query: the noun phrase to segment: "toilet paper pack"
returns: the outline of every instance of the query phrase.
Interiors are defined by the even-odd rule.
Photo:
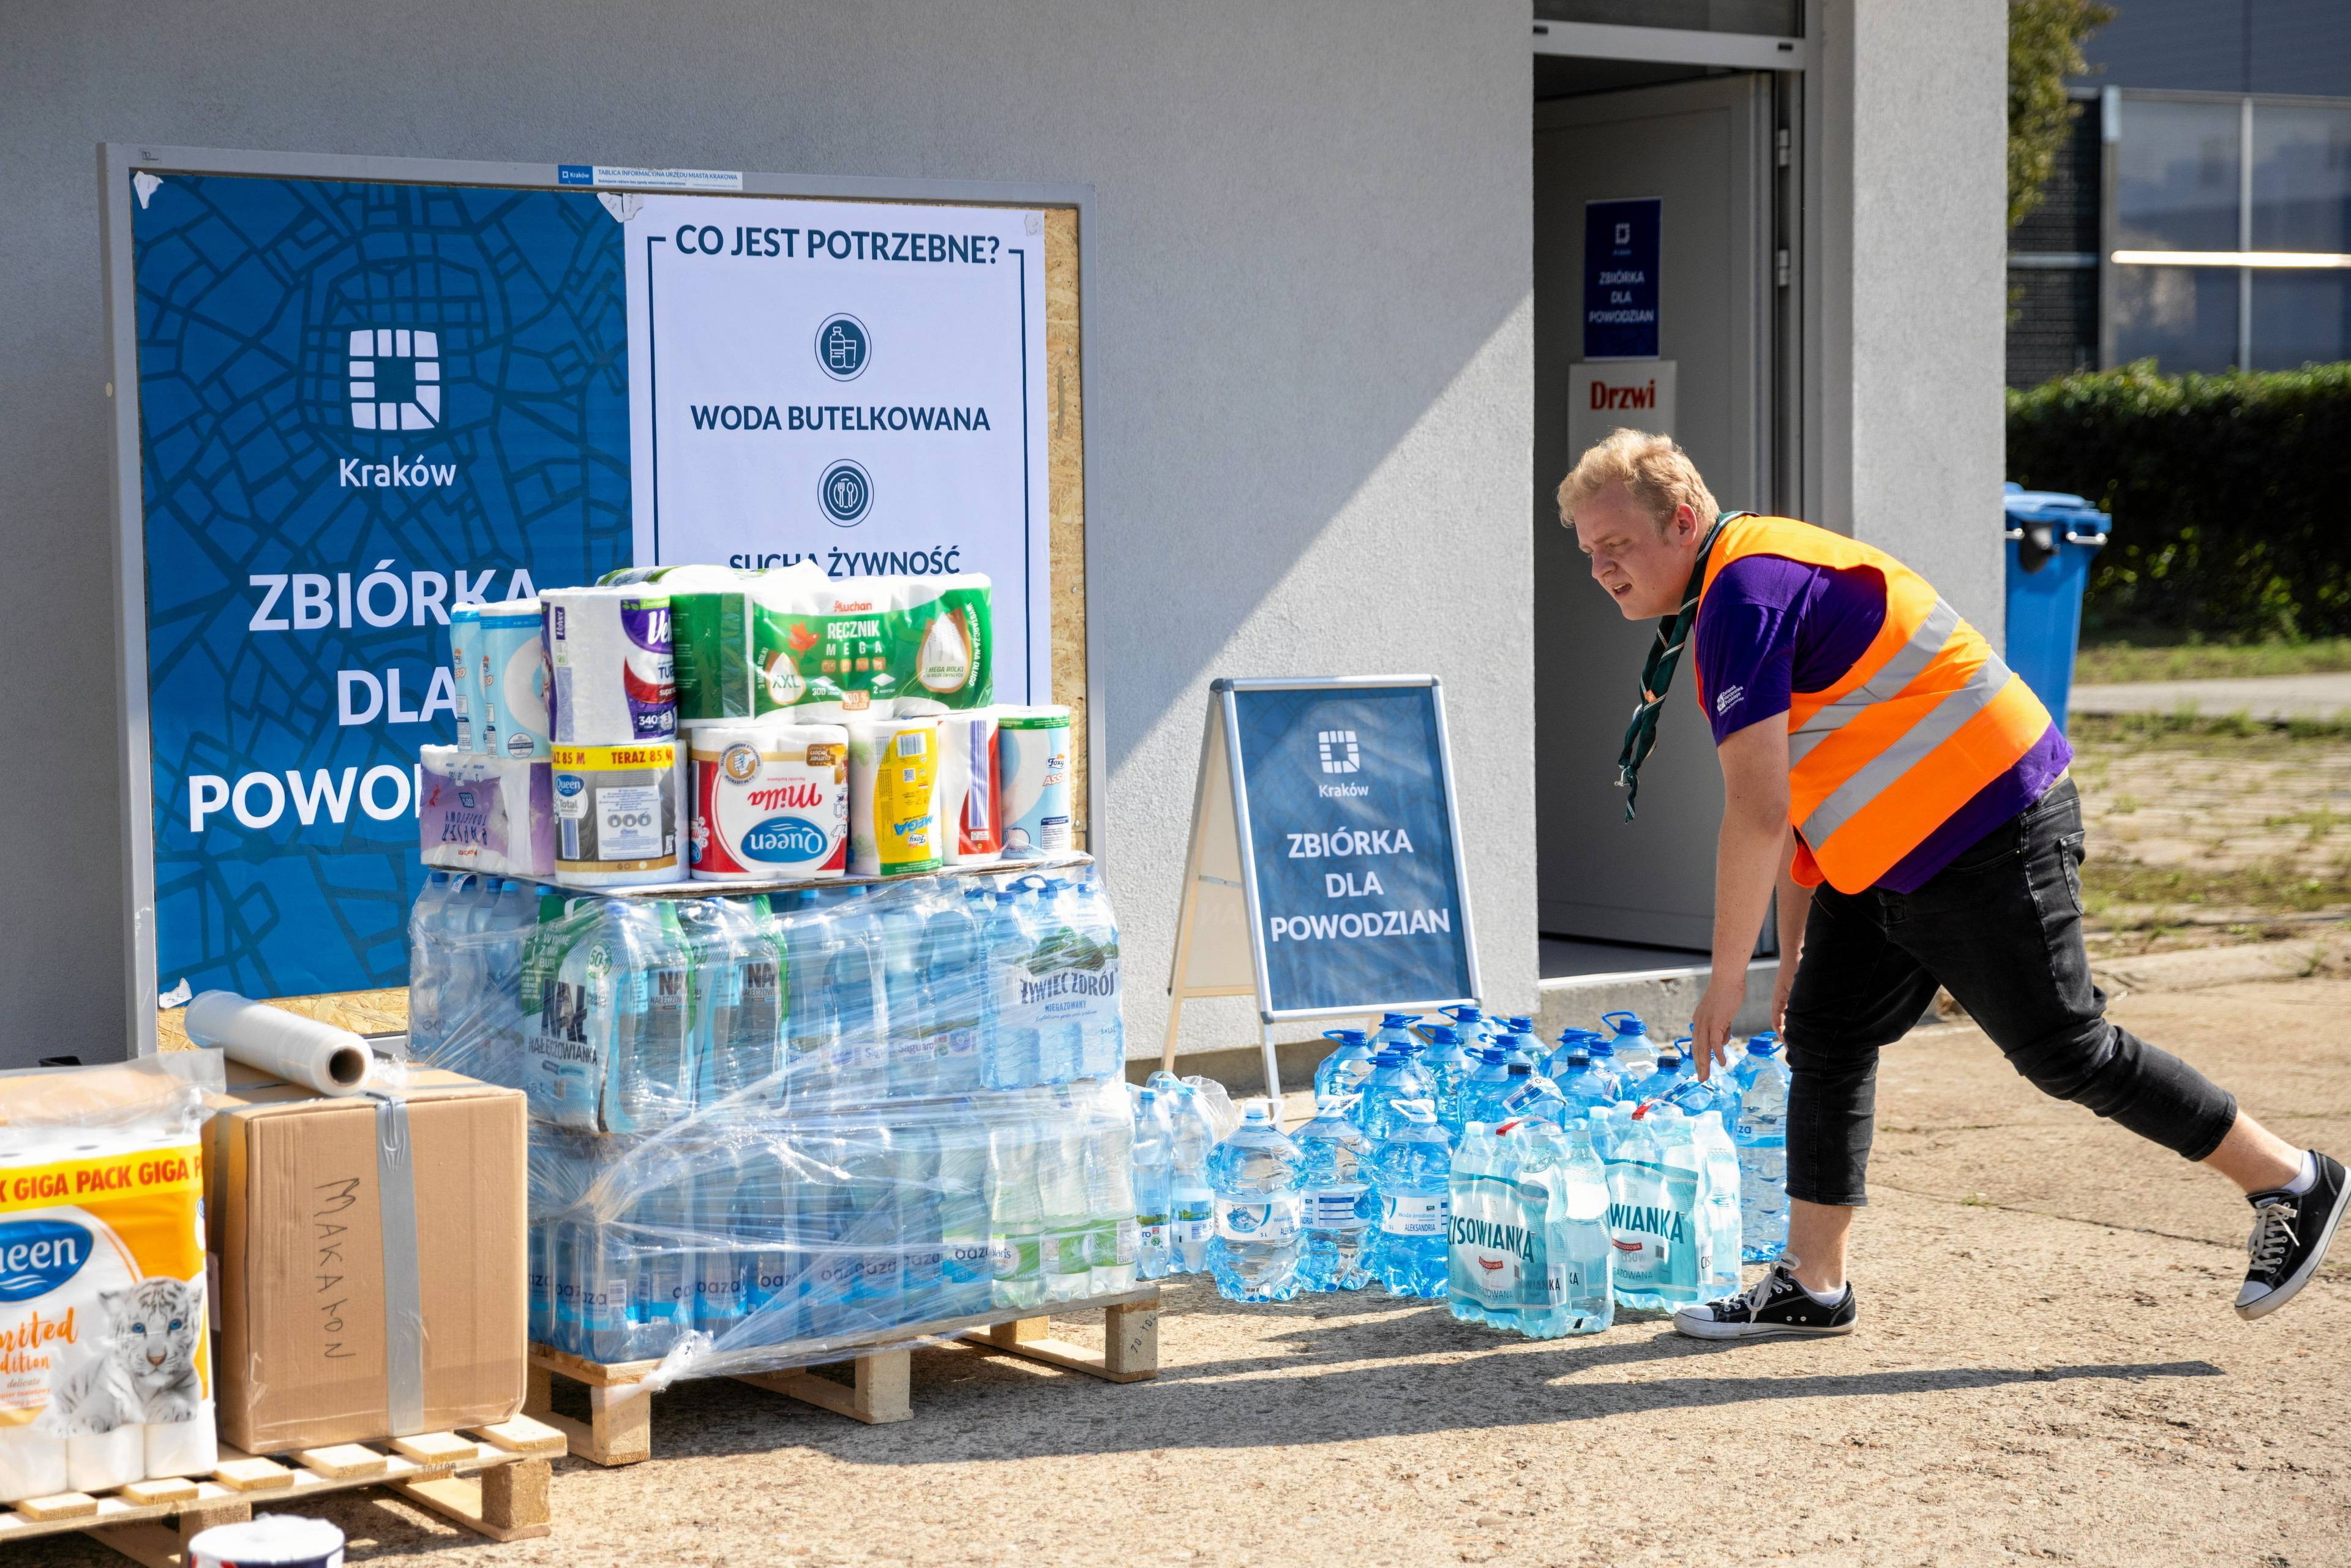
[[[0,1501],[68,1490],[100,1491],[145,1479],[206,1473],[216,1464],[212,1371],[207,1343],[199,1142],[194,1132],[157,1137],[94,1129],[79,1147],[49,1144],[0,1155]]]

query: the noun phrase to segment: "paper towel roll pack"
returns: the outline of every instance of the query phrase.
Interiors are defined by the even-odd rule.
[[[1071,713],[1064,706],[1001,708],[998,719],[1005,858],[1022,859],[1066,852],[1073,847],[1070,764]]]
[[[844,727],[729,722],[690,728],[695,811],[690,843],[691,876],[712,882],[839,877],[847,868],[849,828],[848,732]]]
[[[454,747],[426,746],[419,748],[418,810],[420,855],[425,866],[544,880],[555,875],[555,829],[551,772],[549,763],[465,754]]]
[[[550,737],[554,744],[597,747],[670,739],[675,729],[674,679],[670,605],[666,595],[631,585],[549,589],[539,595],[553,678]]]
[[[549,702],[552,677],[543,634],[543,614],[540,601],[530,599],[481,606],[475,625],[479,652],[473,659],[475,750],[486,756],[520,759],[547,758],[551,738]]]
[[[679,747],[672,741],[647,744],[596,747],[556,744],[551,759],[556,837],[555,871],[559,883],[587,887],[643,885],[684,879],[679,857]]]
[[[992,585],[985,574],[830,579],[810,561],[771,570],[747,571],[706,565],[626,569],[605,575],[607,586],[643,585],[670,595],[676,669],[676,711],[684,723],[786,714],[803,722],[827,723],[977,709],[993,699]]]
[[[863,721],[849,727],[850,848],[849,869],[854,875],[886,876],[935,871],[941,867],[937,718],[925,717]]]

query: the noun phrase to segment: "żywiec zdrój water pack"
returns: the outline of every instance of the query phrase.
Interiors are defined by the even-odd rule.
[[[1299,1268],[1300,1287],[1311,1292],[1360,1289],[1373,1279],[1364,1264],[1374,1206],[1368,1202],[1370,1141],[1346,1115],[1339,1095],[1318,1095],[1316,1115],[1291,1136],[1301,1152],[1303,1233]]]
[[[1142,1267],[1134,1134],[1120,1063],[1115,925],[1091,867],[1051,867],[705,897],[574,895],[468,874],[431,878],[410,919],[421,1060],[524,1091],[532,1113],[528,1313],[534,1340],[603,1363],[660,1358],[700,1376],[838,1359],[837,1343],[885,1344],[893,1330],[1132,1291]],[[1173,1118],[1145,1158],[1166,1162],[1152,1199],[1173,1207]]]
[[[1750,1262],[1777,1259],[1785,1245],[1789,1213],[1786,1191],[1786,1124],[1790,1076],[1776,1037],[1767,1032],[1751,1038],[1733,1073],[1740,1099],[1732,1134],[1740,1164],[1743,1258]]]
[[[1366,1268],[1394,1295],[1437,1299],[1447,1294],[1448,1272],[1447,1245],[1451,1145],[1428,1100],[1399,1100],[1384,1112],[1384,1134],[1375,1134],[1371,1164],[1379,1214]]]
[[[1215,1204],[1215,1233],[1208,1246],[1208,1262],[1218,1293],[1230,1301],[1289,1301],[1299,1290],[1298,1266],[1301,1243],[1302,1159],[1299,1146],[1274,1124],[1269,1108],[1261,1103],[1250,1105],[1240,1127],[1217,1145],[1207,1161]]]

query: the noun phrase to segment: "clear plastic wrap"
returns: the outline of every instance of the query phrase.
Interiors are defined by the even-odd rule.
[[[1072,862],[701,898],[580,896],[465,878],[427,891],[412,919],[413,1053],[420,1061],[523,1090],[531,1103],[531,1338],[601,1364],[662,1360],[653,1383],[839,1360],[842,1347],[917,1340],[961,1319],[1128,1291],[1135,1285],[1135,1227],[1115,921],[1091,863]]]

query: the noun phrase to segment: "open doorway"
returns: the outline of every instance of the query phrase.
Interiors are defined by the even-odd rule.
[[[1683,679],[1660,721],[1657,749],[1643,773],[1637,821],[1625,824],[1614,765],[1655,622],[1626,622],[1590,581],[1586,562],[1558,519],[1553,492],[1584,445],[1617,423],[1670,434],[1689,451],[1726,508],[1792,510],[1786,365],[1790,362],[1789,89],[1780,72],[1549,57],[1537,59],[1533,134],[1535,403],[1533,514],[1539,918],[1544,978],[1685,968],[1701,961],[1710,941],[1714,845],[1722,797],[1708,730]]]

